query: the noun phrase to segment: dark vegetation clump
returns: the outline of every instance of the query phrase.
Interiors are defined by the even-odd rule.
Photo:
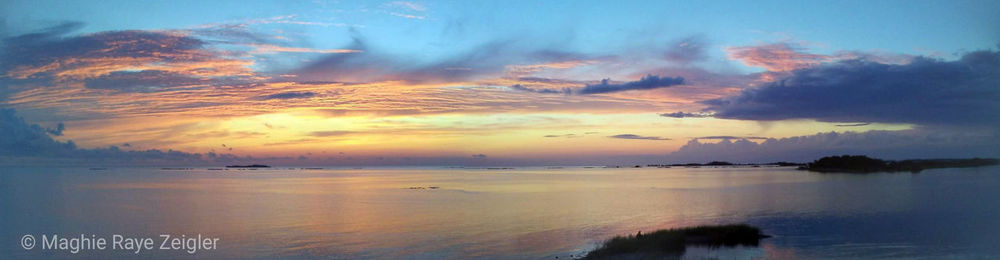
[[[600,247],[588,253],[584,259],[635,258],[659,258],[680,257],[685,251],[687,245],[714,247],[757,246],[760,239],[768,237],[762,234],[760,229],[744,224],[731,224],[733,225],[703,226],[674,229],[660,230],[650,233],[644,234],[640,232],[635,235],[617,236],[607,241]]]

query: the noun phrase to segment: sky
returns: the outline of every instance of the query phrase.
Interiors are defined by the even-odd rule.
[[[676,1],[14,1],[0,4],[0,165],[215,165],[252,162],[291,165],[603,165],[726,161],[740,162],[809,161],[826,155],[865,154],[889,159],[1000,156],[1000,15],[1000,1]]]

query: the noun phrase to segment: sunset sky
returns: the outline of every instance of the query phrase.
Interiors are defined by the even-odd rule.
[[[942,157],[1000,157],[1000,1],[685,1],[163,1],[14,1],[0,4],[0,165],[56,164],[215,165],[242,162],[294,165],[579,165],[729,161],[738,162],[806,161],[830,154],[855,153],[892,159]]]

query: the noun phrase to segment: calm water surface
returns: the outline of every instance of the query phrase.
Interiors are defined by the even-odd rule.
[[[0,259],[43,257],[105,258],[110,257],[166,258],[189,257],[185,252],[154,250],[137,255],[127,251],[82,251],[74,255],[66,251],[24,250],[18,241],[26,234],[41,234],[154,237],[160,234],[219,237],[218,250],[196,252],[195,258],[366,258],[384,259],[413,258],[554,259],[583,254],[611,236],[681,226],[743,222],[758,226],[774,238],[765,239],[760,247],[716,251],[693,248],[687,252],[693,257],[788,259],[841,258],[1000,258],[1000,168],[940,169],[921,173],[856,175],[807,173],[788,168],[669,168],[615,169],[568,167],[564,168],[522,168],[501,170],[434,168],[330,169],[318,170],[287,169],[246,171],[217,171],[200,168],[188,170],[162,170],[158,168],[110,168],[102,171],[83,168],[8,168],[0,170]]]

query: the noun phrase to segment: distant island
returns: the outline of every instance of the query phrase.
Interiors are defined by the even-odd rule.
[[[889,160],[883,160],[860,155],[844,155],[840,156],[830,156],[821,158],[798,168],[800,170],[828,173],[838,172],[845,173],[863,173],[886,172],[908,172],[917,173],[925,169],[977,167],[995,165],[1000,163],[999,159],[985,158],[959,159],[916,159],[895,161]]]
[[[254,164],[250,165],[227,165],[226,168],[269,168],[272,166],[257,164]]]
[[[648,164],[644,167],[653,168],[660,168],[683,167],[695,168],[702,167],[761,167],[765,166],[774,167],[803,166],[805,165],[804,163],[784,162],[786,161],[767,163],[733,163],[725,161],[713,161],[708,163],[686,163],[664,164]],[[627,166],[615,165],[603,166],[603,168],[643,168],[642,165]],[[584,167],[587,168],[595,168],[593,167]]]
[[[689,245],[713,247],[726,246],[730,247],[741,246],[757,246],[760,239],[770,237],[763,234],[759,228],[743,224],[733,224],[731,225],[703,226],[674,229],[660,230],[650,233],[644,234],[640,231],[637,235],[618,236],[606,241],[598,248],[586,254],[583,259],[647,259],[678,258],[682,256]]]
[[[676,167],[692,167],[715,166],[751,166],[749,167],[758,166],[803,166],[806,164],[800,163],[788,162],[780,161],[782,162],[762,163],[733,163],[725,161],[714,161],[707,163],[694,163],[672,164],[650,164],[646,167],[657,167],[661,168]]]

